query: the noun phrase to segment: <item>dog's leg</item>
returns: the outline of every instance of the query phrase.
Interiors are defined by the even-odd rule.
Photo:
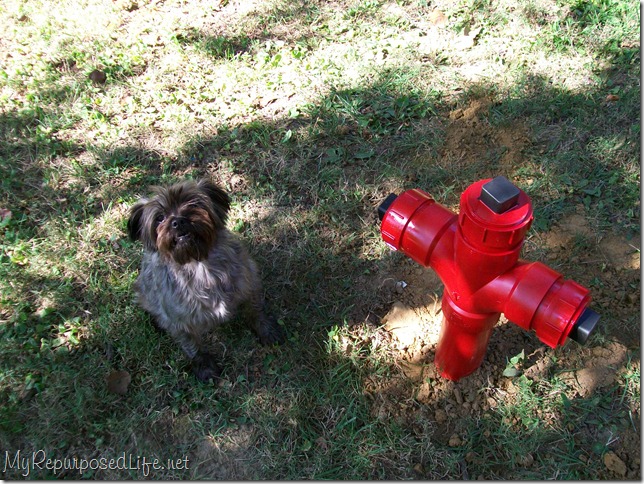
[[[218,379],[221,375],[222,371],[215,358],[211,353],[199,351],[192,360],[192,369],[195,376],[199,381],[206,383],[212,380]]]
[[[221,374],[221,369],[217,363],[216,358],[201,347],[204,340],[204,333],[197,331],[196,332],[186,331],[187,325],[180,321],[176,321],[169,316],[166,312],[162,310],[160,305],[156,307],[141,296],[140,300],[144,308],[154,314],[154,319],[157,327],[166,332],[177,342],[185,354],[191,361],[192,370],[197,379],[203,382],[218,378]]]
[[[193,372],[196,378],[204,383],[220,377],[222,371],[214,355],[204,350],[201,343],[204,339],[204,334],[194,334],[191,332],[180,329],[173,328],[174,330],[167,330],[179,345],[191,362]]]
[[[284,343],[286,339],[286,335],[284,330],[273,316],[266,313],[265,308],[265,302],[262,293],[261,287],[254,292],[249,302],[250,308],[253,314],[251,319],[252,323],[251,328],[256,334],[262,345],[271,345]]]

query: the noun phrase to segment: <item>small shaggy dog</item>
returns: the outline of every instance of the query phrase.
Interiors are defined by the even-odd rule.
[[[285,338],[283,330],[276,321],[265,314],[261,283],[257,267],[238,238],[225,228],[230,201],[225,191],[207,180],[181,182],[166,188],[155,187],[153,198],[139,200],[132,208],[127,225],[129,235],[134,240],[140,240],[145,248],[140,273],[135,284],[138,304],[155,318],[156,324],[172,336],[191,360],[195,377],[205,382],[220,375],[221,371],[213,355],[204,349],[204,336],[215,326],[231,319],[241,305],[246,304],[254,312],[252,328],[263,345],[282,343]]]

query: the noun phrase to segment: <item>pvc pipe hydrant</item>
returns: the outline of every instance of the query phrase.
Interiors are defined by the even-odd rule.
[[[442,301],[443,322],[435,354],[435,364],[443,377],[456,381],[476,370],[482,363],[493,328],[503,313],[510,321],[527,330],[533,330],[541,341],[553,348],[563,344],[569,338],[583,345],[597,324],[600,316],[588,307],[591,299],[589,290],[539,262],[528,262],[519,259],[520,250],[533,220],[532,204],[528,196],[504,177],[476,181],[461,194],[459,215],[455,214],[432,199],[430,195],[419,189],[408,190],[399,195],[391,194],[378,208],[382,239],[393,249],[402,252],[424,267],[430,267],[438,274],[444,285]]]

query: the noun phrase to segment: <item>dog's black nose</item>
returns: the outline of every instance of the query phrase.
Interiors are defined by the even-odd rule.
[[[173,218],[170,224],[172,228],[178,231],[183,232],[185,231],[188,226],[188,222],[185,218],[181,217],[176,217],[174,218]]]

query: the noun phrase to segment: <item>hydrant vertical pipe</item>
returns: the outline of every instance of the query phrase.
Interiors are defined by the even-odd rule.
[[[451,380],[456,381],[476,370],[481,364],[484,358],[492,331],[499,319],[501,313],[488,313],[480,314],[463,310],[450,298],[448,294],[444,293],[442,300],[443,321],[434,359],[434,363],[442,376]]]

